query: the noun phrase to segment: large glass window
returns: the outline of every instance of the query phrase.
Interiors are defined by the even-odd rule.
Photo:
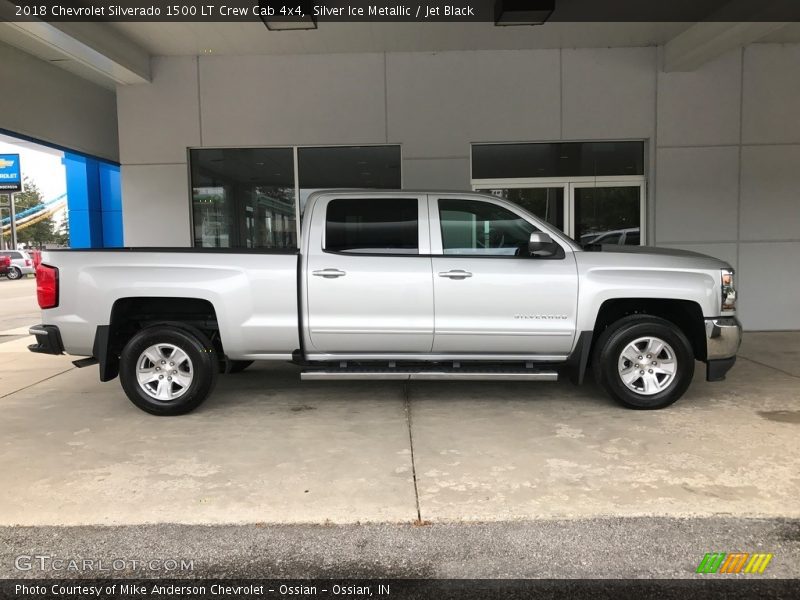
[[[325,241],[325,249],[334,252],[358,253],[418,254],[418,218],[418,199],[399,199],[359,198],[332,200],[327,206]]]
[[[640,244],[640,188],[633,186],[608,186],[604,187],[578,187],[574,190],[575,206],[575,239],[582,244],[635,245]]]
[[[307,197],[314,191],[321,189],[341,188],[358,189],[364,188],[373,189],[401,189],[401,153],[399,145],[380,146],[310,147],[298,148],[299,193],[301,214],[304,210]]]
[[[504,208],[488,202],[453,199],[440,199],[438,203],[441,228],[443,254],[498,255],[526,255],[531,233],[537,231],[535,227],[514,213]]]
[[[644,142],[631,142],[575,142],[553,143],[487,144],[476,144],[472,146],[472,179],[533,178],[600,176],[623,176],[644,175]]]
[[[220,247],[276,249],[295,249],[297,245],[293,150],[289,148],[251,148],[247,149],[199,149],[190,151],[194,232],[194,246],[199,247]]]
[[[194,224],[194,246],[202,247],[297,249],[296,198],[300,201],[300,215],[310,193],[320,189],[346,188],[351,189],[401,189],[401,168],[400,145],[370,146],[203,149],[190,150],[192,197]],[[297,178],[295,178],[295,159],[297,163]]]
[[[557,227],[581,244],[604,244],[639,245],[645,238],[645,147],[643,141],[515,143],[509,144],[476,144],[472,146],[472,189],[500,197],[520,205],[541,219]]]

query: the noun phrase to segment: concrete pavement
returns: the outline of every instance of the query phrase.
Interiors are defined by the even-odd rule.
[[[552,517],[589,517],[601,515],[747,515],[800,516],[800,437],[800,412],[797,403],[800,379],[742,359],[724,383],[706,384],[701,368],[686,396],[666,410],[648,412],[620,410],[595,387],[571,388],[568,384],[552,386],[447,386],[438,383],[414,388],[411,395],[416,472],[423,518],[442,520],[485,520]]]
[[[72,368],[71,359],[65,356],[37,356],[35,361],[27,350],[27,345],[33,342],[33,338],[28,335],[28,327],[40,322],[40,312],[36,299],[35,278],[27,278],[11,281],[3,277],[0,281],[0,398],[53,376],[63,373]]]
[[[35,297],[36,291],[35,277],[26,276],[19,280],[12,281],[0,276],[0,332],[3,332],[36,323],[39,317],[40,311]]]
[[[418,519],[437,522],[621,516],[800,516],[800,446],[798,442],[797,377],[742,359],[723,384],[707,384],[699,373],[687,396],[667,411],[641,412],[620,409],[592,385],[576,388],[567,383],[548,384],[347,382],[299,382],[295,366],[258,364],[242,374],[221,377],[213,397],[192,415],[168,419],[152,417],[130,405],[116,381],[99,384],[95,368],[73,369],[47,379],[45,370],[20,390],[2,393],[0,431],[0,466],[12,484],[0,489],[0,525],[184,523],[296,523],[411,522]],[[24,352],[0,354],[31,370],[44,358]]]
[[[174,552],[198,559],[203,576],[606,577],[652,576],[686,577],[705,551],[777,551],[772,576],[799,577],[800,411],[797,404],[800,378],[794,359],[800,352],[800,333],[747,334],[739,362],[724,383],[706,384],[701,368],[687,395],[670,409],[650,413],[621,409],[592,384],[577,388],[567,383],[300,382],[293,365],[255,365],[239,375],[221,376],[213,397],[194,413],[179,418],[157,418],[137,410],[125,397],[117,381],[99,384],[96,368],[74,369],[70,358],[33,355],[27,351],[26,325],[0,331],[0,510],[0,576],[23,576],[10,568],[10,557],[28,550],[93,556]],[[29,287],[15,301],[15,310],[36,312],[30,281],[1,283],[0,306],[8,284]]]

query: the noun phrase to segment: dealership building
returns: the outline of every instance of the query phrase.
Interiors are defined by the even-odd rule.
[[[304,203],[311,191],[324,188],[383,188],[479,190],[515,201],[582,242],[655,245],[702,252],[728,261],[737,269],[741,319],[748,330],[800,330],[800,23],[550,23],[533,27],[498,27],[491,23],[320,23],[312,30],[273,31],[260,22],[199,23],[0,23],[0,73],[15,86],[0,96],[0,130],[67,149],[75,159],[120,166],[121,201],[108,202],[90,188],[81,209],[72,197],[70,219],[82,219],[89,234],[72,241],[75,246],[153,246],[259,248],[296,247]]]

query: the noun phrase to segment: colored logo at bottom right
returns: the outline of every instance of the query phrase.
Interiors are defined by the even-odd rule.
[[[738,552],[732,553],[714,552],[712,553],[706,553],[697,568],[695,572],[703,574],[736,574],[740,573],[753,574],[762,574],[773,558],[773,553],[754,553]]]

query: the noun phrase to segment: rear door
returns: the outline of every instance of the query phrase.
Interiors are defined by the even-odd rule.
[[[424,195],[400,193],[396,195],[354,195],[350,197],[323,197],[314,203],[305,275],[307,307],[306,322],[312,347],[307,350],[328,353],[377,353],[430,352],[433,341],[433,291],[427,211],[427,199]]]
[[[578,280],[576,264],[572,250],[565,244],[557,256],[547,258],[527,255],[529,235],[539,229],[508,204],[480,198],[437,197],[430,196],[430,219],[435,307],[435,334],[433,352],[438,353],[565,355],[571,350],[576,328]]]

